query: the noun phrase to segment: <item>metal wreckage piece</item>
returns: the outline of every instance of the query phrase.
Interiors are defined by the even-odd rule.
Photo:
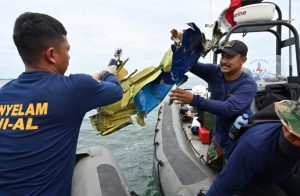
[[[115,52],[115,60],[117,67],[117,72],[116,77],[120,80],[123,91],[123,98],[119,101],[113,104],[97,108],[97,114],[90,116],[91,123],[98,133],[104,136],[112,133],[128,125],[133,123],[131,116],[136,115],[137,124],[144,126],[145,124],[144,119],[146,115],[160,103],[175,84],[179,85],[187,80],[187,76],[185,74],[198,60],[200,56],[204,57],[221,38],[217,25],[214,29],[213,41],[205,39],[204,35],[194,23],[188,23],[190,28],[180,33],[176,30],[171,31],[172,36],[171,38],[174,42],[169,50],[164,55],[158,67],[152,66],[147,67],[139,72],[136,70],[128,76],[128,72],[124,67],[128,60],[128,58],[123,61],[120,59],[121,53],[120,49]]]
[[[128,60],[128,58],[123,61],[119,59],[117,61],[117,72],[116,77],[120,80],[123,91],[123,98],[119,101],[115,103],[110,105],[97,108],[97,114],[90,116],[91,122],[94,128],[102,135],[107,135],[112,133],[128,125],[133,123],[131,116],[137,114],[136,118],[138,123],[143,126],[144,124],[144,118],[146,114],[143,112],[137,112],[134,105],[134,98],[145,85],[156,79],[161,72],[162,66],[154,67],[156,66],[150,66],[146,68],[139,72],[135,71],[127,77],[128,71],[124,67]]]

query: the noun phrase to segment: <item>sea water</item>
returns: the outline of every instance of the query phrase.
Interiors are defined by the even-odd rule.
[[[98,145],[105,146],[112,151],[118,162],[127,181],[128,187],[140,195],[153,196],[153,195],[158,196],[159,195],[152,172],[153,164],[153,140],[155,128],[157,120],[158,110],[160,106],[158,106],[145,117],[145,126],[140,126],[136,123],[132,125],[127,126],[116,132],[106,136],[97,135],[97,132],[93,128],[90,122],[89,116],[95,114],[95,110],[88,112],[85,116],[80,129],[78,144],[77,149]],[[203,81],[195,77],[190,77],[189,80],[180,88],[189,88],[189,89],[198,84],[203,84]],[[0,80],[0,87],[10,81],[8,80]],[[168,96],[167,96],[164,101],[168,101]]]

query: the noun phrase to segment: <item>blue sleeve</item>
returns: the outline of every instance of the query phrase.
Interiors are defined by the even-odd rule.
[[[218,65],[212,64],[206,64],[199,62],[198,61],[195,65],[194,64],[190,70],[190,72],[206,81],[207,82],[211,79],[212,79],[214,75],[216,72]]]
[[[221,100],[214,100],[206,99],[198,95],[194,95],[192,101],[190,105],[202,110],[209,112],[216,115],[229,116],[233,116],[237,114],[241,111],[247,108],[254,98],[256,93],[256,88],[257,90],[256,84],[253,82],[249,82],[247,83],[241,84],[237,90],[232,94],[231,93],[230,97],[223,101]]]
[[[71,75],[70,78],[74,77],[78,78],[74,81],[76,81],[75,86],[80,107],[81,111],[84,113],[98,107],[108,105],[118,101],[123,97],[123,91],[119,81],[114,75],[109,73],[105,73],[102,81],[97,81],[88,75],[82,74]]]
[[[231,155],[228,161],[222,170],[217,176],[217,177],[207,193],[206,196],[226,196],[232,195],[236,193],[245,186],[247,185],[252,177],[259,172],[262,171],[264,166],[260,160],[262,160],[258,153],[249,142],[245,140],[241,140],[241,141],[234,150]]]
[[[104,72],[104,75],[102,77],[102,81],[111,82],[115,83],[116,84],[120,85],[120,82],[112,73],[108,72]]]

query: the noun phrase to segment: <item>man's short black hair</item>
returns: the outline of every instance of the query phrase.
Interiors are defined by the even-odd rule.
[[[16,19],[13,34],[13,38],[14,42],[23,61],[27,65],[35,65],[40,56],[43,49],[53,46],[63,40],[63,36],[67,36],[67,32],[61,22],[50,16],[45,14],[27,12],[22,14]]]

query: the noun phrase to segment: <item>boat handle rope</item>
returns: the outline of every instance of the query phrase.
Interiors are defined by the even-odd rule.
[[[160,130],[156,128],[155,131],[155,133],[153,141],[154,149],[155,147],[154,154],[155,159],[161,167],[162,165],[163,167],[164,163],[162,160],[158,159],[156,151],[158,149],[156,148],[160,143],[156,141],[157,132]],[[155,128],[156,127],[157,127],[159,121],[160,121],[162,120],[158,117],[157,120]],[[162,111],[161,112],[162,107],[160,107],[158,112],[158,116],[160,116],[159,115]]]
[[[159,129],[156,128],[155,130],[154,141],[153,139],[154,151],[154,155],[155,159],[157,162],[157,168],[158,182],[159,188],[161,192],[163,191],[162,186],[160,179],[160,166],[161,168],[164,164],[164,162],[162,160],[158,159],[156,151],[157,151],[157,146],[161,144],[160,143],[156,141],[156,137],[159,130]],[[154,127],[157,127],[158,123],[160,120],[159,116],[157,119],[156,126]],[[162,111],[161,112],[162,107],[160,107],[158,113],[158,117],[159,115]]]
[[[203,164],[207,164],[207,163],[204,158],[204,155],[198,152],[192,143],[192,139],[188,137],[187,132],[186,134],[186,130],[184,127],[183,130],[184,134],[188,141],[193,151],[197,154],[198,154],[198,155],[200,159],[201,160],[205,163]],[[182,125],[182,122],[181,123]]]

